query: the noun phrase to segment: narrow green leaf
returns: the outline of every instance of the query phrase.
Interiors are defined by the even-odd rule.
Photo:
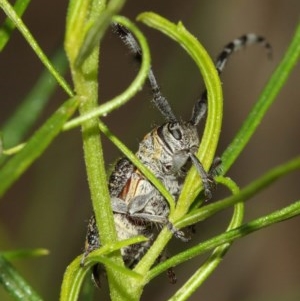
[[[60,296],[60,301],[71,301],[78,300],[78,298],[83,281],[85,277],[88,273],[89,272],[89,268],[85,268],[80,266],[82,256],[78,256],[77,258],[72,261],[72,262],[67,268],[64,274],[61,291]]]
[[[65,43],[64,42],[66,53],[72,66],[78,54],[78,49],[82,43],[85,34],[87,29],[86,24],[90,11],[93,0],[70,0],[69,3],[66,22]]]
[[[141,65],[138,74],[126,90],[119,95],[87,113],[75,118],[71,120],[64,126],[64,130],[69,130],[77,126],[79,126],[85,121],[95,117],[106,115],[116,109],[123,105],[133,97],[136,93],[140,91],[147,77],[150,66],[150,57],[149,48],[146,40],[144,36],[136,26],[126,18],[119,16],[114,16],[113,21],[121,24],[128,28],[135,36],[139,43],[143,53]]]
[[[147,239],[143,236],[136,236],[131,238],[120,241],[115,241],[117,242],[107,244],[96,250],[90,253],[88,257],[86,259],[86,264],[91,265],[91,263],[95,263],[94,257],[96,256],[105,255],[130,245],[141,243],[147,241]]]
[[[141,279],[141,275],[128,269],[121,265],[118,265],[107,257],[104,256],[131,244],[139,243],[145,241],[145,237],[140,236],[111,244],[108,244],[90,253],[84,262],[84,266],[81,265],[82,261],[82,254],[72,261],[72,262],[67,268],[65,272],[61,289],[60,301],[73,301],[78,299],[79,293],[85,277],[89,272],[91,268],[94,264],[101,263],[107,266],[113,267],[115,271],[119,272],[127,277],[132,277],[136,279]]]
[[[45,66],[60,85],[64,90],[70,97],[74,96],[72,89],[68,85],[64,79],[57,71],[52,65],[51,63],[40,47],[37,42],[32,35],[21,19],[7,0],[0,0],[0,6],[6,14],[18,29],[21,33]]]
[[[20,259],[27,258],[44,256],[49,254],[49,250],[40,248],[41,249],[20,249],[11,251],[7,251],[1,252],[1,256],[5,257],[8,260]]]
[[[204,206],[198,209],[194,210],[188,214],[175,225],[180,228],[188,226],[204,220],[219,212],[236,204],[241,201],[245,202],[253,196],[257,194],[261,191],[266,188],[277,180],[293,171],[300,169],[300,156],[293,159],[270,170],[242,189],[238,194],[230,196],[224,199]],[[215,179],[218,181],[218,178]]]
[[[32,137],[27,143],[22,150],[7,162],[3,167],[0,172],[0,196],[2,196],[6,191],[14,182],[32,163],[35,159],[39,157],[51,142],[58,134],[60,132],[63,125],[73,114],[78,106],[78,102],[77,98],[71,98],[62,105],[45,123]]]
[[[272,225],[276,223],[284,221],[294,217],[300,215],[300,200],[288,206],[283,208],[272,213],[261,217],[234,229],[216,236],[198,245],[176,255],[155,267],[149,272],[149,281],[158,275],[164,270],[182,263],[194,257],[202,254],[221,245],[226,243],[230,243],[237,239],[245,236],[249,234]]]
[[[5,149],[10,148],[22,142],[22,141],[37,119],[50,98],[51,95],[57,86],[57,82],[49,72],[48,70],[45,70],[40,77],[35,85],[27,96],[1,128],[1,130],[3,137],[3,142]],[[65,73],[67,66],[67,61],[63,50],[59,49],[53,57],[52,64],[61,73]]]
[[[191,296],[203,283],[212,273],[218,266],[221,262],[231,245],[230,243],[226,243],[216,248],[209,257],[202,265],[186,282],[169,300],[177,301],[181,301],[188,300]],[[235,205],[233,215],[230,223],[226,231],[239,227],[242,223],[244,214],[244,203],[239,203]],[[239,190],[238,186],[232,180],[228,178],[222,178],[219,182],[226,186],[230,189],[233,194],[238,194]]]
[[[1,136],[0,139],[0,145],[1,143],[0,152],[0,156],[4,155],[9,156],[13,155],[17,153],[24,147],[26,143],[22,143],[15,146],[7,149],[3,149],[3,141]],[[7,158],[5,157],[1,157],[0,159],[0,163],[1,163]]]
[[[99,45],[100,41],[111,22],[112,17],[118,13],[122,8],[126,0],[110,0],[105,10],[95,21],[90,27],[87,32],[84,38],[82,45],[80,49],[75,63],[76,67],[80,67],[85,60],[91,53],[96,46]]]
[[[219,136],[222,118],[222,94],[220,81],[214,64],[205,50],[195,37],[188,32],[181,23],[177,25],[153,13],[144,13],[138,16],[138,20],[153,28],[157,29],[176,41],[183,47],[196,63],[204,79],[206,87],[208,91],[208,116],[203,138],[201,142],[198,154],[202,163],[207,169],[213,160],[216,147]],[[188,210],[189,206],[194,200],[201,188],[201,181],[198,173],[193,168],[187,178],[180,197],[179,198],[174,214],[170,214],[169,218],[172,223],[181,218]],[[147,253],[136,266],[135,270],[141,274],[146,273],[154,263],[157,258],[157,254],[161,253],[167,242],[171,238],[171,234],[165,229],[163,229],[157,239]]]
[[[214,158],[215,150],[216,149],[221,128],[222,116],[222,92],[220,80],[213,61],[210,57],[205,49],[196,38],[189,32],[185,28],[181,22],[175,24],[154,13],[148,12],[147,13],[143,13],[138,16],[138,20],[141,21],[147,25],[160,31],[180,44],[191,57],[198,67],[205,84],[208,96],[208,111],[207,122],[199,151],[199,156],[201,161],[205,167],[208,167]]]
[[[142,276],[124,267],[118,265],[113,262],[106,257],[102,256],[94,256],[95,260],[88,265],[86,265],[83,267],[80,265],[82,256],[78,256],[67,268],[64,275],[60,296],[60,301],[71,301],[78,300],[79,295],[81,287],[83,283],[84,279],[89,273],[92,265],[97,263],[101,263],[112,268],[119,273],[124,277],[128,278],[129,277],[140,280]],[[100,249],[96,252],[101,252]]]
[[[15,27],[15,24],[8,18],[7,17],[0,29],[0,51],[2,51],[6,45],[9,40],[11,34]],[[17,0],[14,5],[14,9],[18,16],[21,17],[25,11],[31,0]]]
[[[7,260],[0,256],[0,283],[4,288],[15,300],[22,301],[26,300],[27,301],[42,301],[41,297],[35,292],[21,276],[18,272]]]
[[[198,67],[204,81],[207,90],[208,100],[208,110],[206,124],[198,152],[198,156],[201,162],[206,169],[208,170],[215,156],[215,153],[218,142],[221,129],[223,110],[222,92],[220,80],[214,64],[212,60],[204,48],[194,36],[185,29],[182,23],[174,24],[160,16],[156,14],[149,12],[147,13],[143,13],[138,16],[138,20],[160,31],[180,44],[192,58]],[[170,215],[170,220],[172,221],[183,216],[188,210],[190,205],[199,193],[201,188],[201,181],[199,175],[193,167],[187,177],[180,196],[178,200],[176,209],[174,216]]]
[[[211,274],[221,262],[223,258],[227,252],[231,244],[225,244],[216,248],[216,249],[205,263],[191,276],[181,288],[177,290],[175,294],[170,298],[169,297],[168,301],[183,301],[191,299],[192,294],[196,292],[196,291],[204,282]]]
[[[112,143],[133,163],[146,177],[162,194],[168,202],[170,207],[170,211],[173,211],[175,207],[175,202],[173,198],[167,190],[163,185],[160,180],[158,180],[150,170],[140,162],[138,158],[111,132],[105,124],[100,121],[99,122],[99,127],[101,131],[107,138],[111,140]]]

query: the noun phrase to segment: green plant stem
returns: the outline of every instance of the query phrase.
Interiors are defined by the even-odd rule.
[[[185,284],[185,285],[178,290],[176,292],[168,301],[181,301],[188,300],[191,296],[203,283],[212,273],[221,262],[223,258],[226,254],[231,244],[225,244],[216,248],[209,258],[189,279]]]
[[[66,21],[66,25],[65,38],[64,42],[66,53],[70,62],[74,65],[83,40],[86,33],[86,23],[89,17],[89,11],[92,4],[93,0],[70,0],[69,3]],[[105,5],[105,2],[102,2],[102,5]]]
[[[115,229],[109,194],[106,175],[105,164],[103,156],[102,146],[99,133],[97,118],[91,118],[82,123],[82,132],[84,156],[90,192],[95,216],[102,244],[106,244],[117,240],[117,234]],[[98,99],[98,65],[99,47],[96,47],[85,61],[80,69],[75,67],[76,56],[73,56],[73,51],[77,54],[82,45],[74,39],[73,49],[69,50],[70,45],[66,45],[66,49],[71,62],[71,68],[73,80],[76,92],[81,98],[80,114],[83,115],[91,111],[97,107]],[[104,10],[104,1],[93,1],[91,8],[90,22],[95,19]],[[122,259],[120,255],[115,252],[109,255],[112,260],[122,264]],[[107,268],[107,273],[109,280],[114,279],[114,273],[111,269]],[[113,292],[117,292],[110,287]]]
[[[17,14],[13,8],[9,3],[8,1],[4,0],[0,0],[0,6],[4,11],[6,14],[12,21],[24,37],[45,66],[61,86],[64,90],[70,97],[74,96],[73,92],[68,85],[64,79],[56,70],[51,63],[38,44],[30,32],[21,19]]]
[[[89,119],[105,115],[118,108],[125,104],[128,101],[138,92],[140,91],[140,88],[144,83],[147,77],[150,66],[150,57],[149,48],[146,40],[142,33],[127,19],[123,17],[118,16],[114,16],[112,21],[122,24],[128,28],[134,34],[138,41],[141,47],[143,55],[140,69],[136,77],[126,90],[119,95],[87,113],[71,120],[64,125],[64,130],[69,130],[77,126],[81,126],[81,123]]]
[[[44,256],[49,255],[49,250],[40,248],[41,249],[20,249],[11,251],[7,251],[1,252],[1,256],[8,260],[19,259],[35,257]]]
[[[39,116],[45,106],[50,98],[50,96],[54,91],[57,86],[57,82],[49,72],[47,69],[41,75],[35,85],[10,117],[1,128],[5,148],[12,147],[21,142]],[[53,57],[52,64],[56,67],[59,72],[64,73],[67,68],[67,61],[64,53],[62,49],[59,49]]]
[[[248,185],[241,190],[238,194],[228,197],[224,199],[202,207],[193,211],[187,215],[177,223],[174,225],[179,228],[188,226],[204,220],[217,213],[241,201],[245,202],[258,193],[285,175],[290,173],[295,170],[300,169],[300,157],[297,157],[291,160],[272,169]]]
[[[231,245],[230,243],[227,243],[218,247],[217,247],[205,262],[188,280],[169,300],[180,301],[187,300],[203,283],[212,273],[218,266],[229,249]],[[227,231],[238,227],[242,224],[244,215],[244,205],[241,201],[240,203],[236,204],[234,208],[234,212],[229,225]],[[238,194],[239,190],[238,186],[229,178],[220,178],[220,183],[227,186],[231,190],[233,194]]]
[[[78,106],[78,98],[71,98],[62,105],[35,133],[29,140],[19,153],[18,153],[5,164],[0,171],[0,196],[2,196],[7,190],[27,169],[44,151],[47,147],[60,132],[63,125],[74,113]]]
[[[205,168],[208,169],[213,161],[220,134],[223,112],[223,102],[221,85],[219,77],[213,62],[205,49],[194,36],[189,33],[180,22],[176,25],[156,14],[150,12],[139,14],[138,19],[147,25],[160,31],[181,45],[196,63],[202,76],[207,90],[208,100],[208,108],[206,124],[198,152],[198,157]],[[173,215],[169,216],[171,222],[183,216],[189,209],[189,207],[199,193],[201,188],[201,181],[198,172],[193,167],[187,176],[180,196],[177,202],[176,210]]]
[[[83,43],[82,42],[83,47],[81,47],[76,59],[75,64],[77,67],[81,65],[87,57],[91,54],[91,50],[95,48],[100,42],[106,30],[109,26],[112,20],[116,14],[120,11],[124,4],[126,0],[110,0],[106,8],[102,13],[95,21],[85,36]]]
[[[136,156],[117,138],[108,128],[103,122],[99,121],[99,127],[101,131],[125,156],[142,172],[151,183],[155,186],[168,202],[170,207],[170,211],[173,211],[175,208],[175,202],[169,192],[163,185],[160,180],[158,180],[150,170],[142,164]]]
[[[245,236],[249,234],[272,225],[276,223],[284,221],[294,217],[300,215],[300,200],[290,205],[274,212],[254,220],[241,226],[237,228],[221,234],[210,239],[196,246],[191,248],[187,251],[178,254],[169,259],[155,267],[149,272],[148,279],[149,281],[158,275],[164,270],[182,263],[221,245],[232,242],[237,239]]]
[[[64,274],[62,286],[60,294],[60,301],[71,301],[78,300],[79,295],[81,286],[83,282],[84,278],[87,274],[88,270],[87,268],[81,268],[80,265],[83,256],[79,256],[73,260],[71,264],[69,264]]]
[[[281,62],[271,77],[268,83],[264,89],[258,101],[254,106],[238,133],[232,142],[223,153],[222,158],[222,169],[225,174],[242,151],[260,123],[266,112],[275,99],[281,89],[299,60],[300,54],[300,22],[293,37],[293,38]]]
[[[140,236],[119,242],[108,244],[92,252],[86,259],[83,266],[81,266],[82,260],[82,255],[75,258],[72,262],[67,268],[64,274],[63,281],[61,289],[60,297],[60,301],[73,301],[78,299],[80,291],[83,281],[85,277],[91,269],[93,265],[100,262],[106,266],[114,269],[120,272],[123,276],[135,278],[138,280],[142,278],[142,276],[126,268],[116,264],[104,256],[131,244],[138,243],[145,241],[145,238]]]
[[[200,147],[199,152],[200,160],[207,169],[212,162],[220,131],[222,116],[222,92],[219,77],[216,71],[214,64],[203,47],[199,44],[198,40],[189,33],[180,22],[177,26],[162,17],[152,13],[144,13],[138,16],[138,20],[142,21],[149,26],[159,30],[177,42],[183,47],[196,63],[204,79],[208,93],[208,116],[203,138]],[[173,222],[183,216],[186,212],[201,188],[201,183],[199,174],[193,169],[188,176],[181,195],[178,201],[174,214],[169,216],[170,221]],[[149,270],[172,236],[169,230],[164,228],[160,233],[158,237],[145,256],[140,260],[134,270],[141,274],[145,274]]]
[[[67,20],[67,25],[65,41],[65,48],[70,62],[72,75],[76,93],[81,98],[80,115],[84,115],[94,110],[98,105],[98,70],[99,44],[89,50],[89,54],[79,67],[77,59],[81,49],[87,47],[84,44],[86,35],[93,29],[93,25],[105,9],[106,2],[97,0],[89,1],[80,0],[80,7],[75,0],[70,2]],[[94,212],[101,241],[103,245],[117,241],[117,234],[115,228],[109,193],[107,185],[105,166],[97,118],[91,118],[82,123],[82,131],[84,155],[88,180]],[[122,288],[116,284],[124,285],[118,277],[118,272],[108,266],[106,270],[109,282],[110,290],[110,295],[112,300],[122,300]],[[111,261],[118,265],[123,266],[123,261],[119,250],[107,255]]]

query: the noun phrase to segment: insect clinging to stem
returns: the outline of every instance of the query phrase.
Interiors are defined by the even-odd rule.
[[[163,184],[176,201],[181,191],[183,181],[191,164],[195,166],[202,181],[205,199],[210,199],[215,185],[214,180],[215,168],[220,164],[220,160],[216,159],[210,170],[206,171],[196,155],[199,145],[197,126],[205,116],[207,109],[207,95],[206,89],[195,103],[190,120],[186,121],[178,120],[166,98],[162,94],[151,67],[148,74],[148,81],[153,94],[153,102],[165,119],[165,123],[156,127],[146,135],[140,143],[136,156]],[[149,241],[121,248],[121,253],[126,266],[130,268],[134,267],[149,248],[157,235],[157,230],[163,226],[167,226],[174,235],[182,240],[186,240],[182,232],[175,228],[168,220],[169,212],[169,204],[160,193],[140,171],[126,158],[122,158],[117,162],[109,179],[108,184],[115,224],[119,241],[139,235],[144,235]],[[253,34],[247,34],[226,45],[218,57],[215,66],[220,75],[230,55],[234,52],[252,44],[262,44],[270,55],[271,47],[264,37]],[[138,60],[142,57],[141,48],[129,30],[116,22],[113,26],[115,32]],[[92,251],[100,247],[101,243],[94,214],[89,221],[84,254],[82,260],[82,266],[87,255]],[[100,264],[93,267],[93,277],[99,285]]]

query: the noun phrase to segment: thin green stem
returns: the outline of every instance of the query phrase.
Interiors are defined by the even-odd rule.
[[[19,105],[16,110],[4,124],[1,128],[1,132],[3,133],[3,139],[5,148],[13,147],[14,146],[22,141],[33,125],[46,105],[51,95],[57,87],[57,83],[47,69],[41,74],[41,75],[36,83],[28,94]],[[59,48],[53,57],[52,64],[60,73],[64,73],[67,68],[67,61],[63,49]]]
[[[189,279],[179,290],[177,290],[175,294],[168,300],[171,301],[181,301],[188,300],[191,296],[204,282],[208,278],[221,262],[223,258],[226,254],[231,244],[225,244],[216,248],[214,252],[210,256],[207,260]]]
[[[92,5],[93,0],[70,0],[69,3],[67,17],[66,22],[66,26],[64,46],[65,46],[66,53],[70,62],[74,64],[81,47],[84,38],[86,34],[88,29],[86,24],[89,20],[89,16],[90,8]],[[101,3],[102,7],[106,4],[103,0]]]
[[[102,13],[96,20],[92,22],[92,25],[85,36],[75,62],[76,67],[80,67],[85,60],[91,53],[91,52],[100,42],[112,20],[116,14],[120,11],[124,4],[126,0],[110,0],[106,8]]]
[[[103,104],[89,112],[85,114],[71,120],[64,126],[64,130],[68,130],[80,125],[85,121],[89,119],[105,115],[118,108],[125,104],[128,101],[138,92],[139,92],[147,77],[150,64],[150,57],[149,48],[146,40],[144,36],[132,22],[125,18],[120,16],[113,17],[113,21],[122,24],[128,28],[134,34],[138,41],[141,47],[143,55],[140,69],[136,77],[126,90],[111,100]]]
[[[170,300],[174,300],[179,301],[187,300],[203,283],[212,273],[218,266],[229,249],[231,245],[229,242],[216,248],[210,256],[205,262],[188,280],[175,294]],[[239,203],[235,205],[233,215],[230,223],[226,231],[230,231],[230,230],[238,227],[242,224],[243,220],[244,212],[244,203]],[[239,190],[238,186],[229,178],[222,178],[219,183],[221,183],[229,188],[233,194],[238,194]]]
[[[245,202],[258,193],[273,183],[277,180],[285,175],[290,173],[295,170],[300,169],[300,157],[297,157],[289,161],[272,169],[248,185],[241,190],[238,194],[228,197],[224,199],[202,207],[193,211],[185,216],[182,220],[175,224],[176,227],[180,228],[188,226],[204,220],[217,213],[241,201]]]
[[[182,23],[174,24],[158,15],[151,13],[143,13],[138,16],[138,19],[147,25],[160,31],[180,44],[187,52],[196,63],[202,76],[207,90],[208,98],[208,113],[205,127],[198,153],[198,157],[205,168],[208,169],[213,161],[220,133],[223,113],[222,110],[223,106],[221,85],[220,80],[213,62],[204,48],[195,37],[186,30]],[[173,221],[183,216],[188,210],[190,205],[199,193],[201,188],[201,180],[195,168],[192,168],[187,177],[180,196],[177,205],[174,215],[170,215],[170,220]]]
[[[169,192],[163,185],[154,175],[148,168],[144,166],[134,154],[112,133],[110,131],[106,125],[100,121],[99,122],[99,127],[101,131],[126,157],[143,173],[146,177],[160,192],[168,202],[170,207],[170,211],[173,211],[175,207],[175,202]]]
[[[152,269],[149,273],[149,281],[158,275],[164,270],[182,263],[194,257],[204,253],[223,244],[230,243],[237,239],[245,236],[249,234],[272,225],[276,223],[284,221],[294,217],[300,215],[300,200],[290,205],[274,212],[254,220],[241,226],[237,228],[221,234],[210,239],[188,250],[183,252],[176,255],[157,266]]]
[[[213,63],[203,47],[199,44],[198,40],[194,37],[185,29],[181,23],[176,25],[161,17],[153,13],[142,13],[137,19],[152,27],[159,30],[179,43],[188,53],[196,63],[203,75],[208,93],[208,97],[209,115],[205,130],[204,137],[202,140],[199,152],[200,159],[206,168],[209,167],[214,157],[214,154],[220,131],[222,116],[222,92],[219,78]],[[193,170],[188,179],[183,189],[182,196],[179,200],[173,215],[169,217],[171,221],[178,219],[188,210],[189,205],[200,190],[201,181],[199,175]],[[163,229],[158,237],[145,256],[140,261],[135,268],[136,271],[142,274],[146,273],[154,263],[158,256],[172,236],[169,230]]]
[[[218,202],[208,205],[196,210],[185,216],[182,220],[174,225],[179,228],[185,227],[203,220],[222,210],[240,202],[245,201],[281,177],[291,172],[300,168],[300,156],[290,161],[274,168],[247,186],[238,193]],[[273,223],[281,221],[279,216],[282,215],[282,220],[284,220],[294,216],[293,208],[297,208],[297,204],[293,205],[256,220],[252,223],[242,226],[242,229],[252,229],[252,225],[256,226],[248,233],[260,229],[255,227],[259,227],[259,222],[262,221],[269,220],[271,224],[265,224],[261,227],[269,226]],[[169,267],[170,267],[180,263],[180,257],[182,258],[191,256],[188,249],[187,254],[181,253],[173,262],[171,258],[170,261],[166,266],[159,265],[154,268],[156,276]],[[205,247],[212,243],[214,239],[212,239],[199,245],[199,249],[201,245]],[[243,233],[240,237],[236,231],[235,233],[236,237],[234,239],[244,236],[249,232]],[[154,276],[153,270],[148,273],[151,280]],[[222,182],[225,180],[221,177],[216,180]],[[199,254],[208,251],[204,248]],[[222,239],[221,234],[218,239]],[[295,211],[295,215],[297,215],[297,211]],[[231,241],[223,241],[227,243]],[[210,264],[209,267],[213,267]]]
[[[88,181],[93,208],[102,245],[117,241],[117,234],[115,229],[108,188],[102,146],[100,138],[97,118],[91,118],[82,123],[82,133],[84,156]],[[95,109],[98,105],[98,84],[99,46],[95,47],[89,56],[85,60],[80,68],[76,67],[75,62],[83,41],[82,31],[77,31],[77,23],[75,21],[74,33],[78,33],[78,39],[70,34],[67,33],[73,29],[67,25],[68,30],[66,35],[65,47],[70,61],[72,76],[76,93],[81,97],[80,114],[83,115]],[[94,22],[103,11],[105,6],[105,2],[94,0],[87,7],[85,17],[79,9],[78,21],[83,30],[88,23]],[[122,266],[122,259],[119,252],[114,252],[108,256],[114,261]],[[115,281],[115,272],[111,269],[107,267],[107,273],[110,285]],[[110,288],[113,295],[118,295],[118,291],[112,285]],[[68,14],[73,16],[72,11]],[[70,9],[74,9],[73,5]]]
[[[63,125],[74,113],[78,106],[78,98],[71,98],[62,105],[36,132],[29,140],[19,153],[18,153],[5,164],[0,171],[0,196],[2,196],[7,190],[27,169],[44,151],[47,147],[60,132]]]
[[[108,244],[92,252],[86,259],[83,266],[81,265],[82,261],[82,255],[75,258],[67,268],[64,274],[61,290],[60,297],[60,301],[72,301],[77,300],[79,295],[82,284],[85,277],[93,266],[99,262],[103,264],[107,267],[110,267],[124,276],[134,278],[140,280],[142,276],[126,268],[116,264],[105,256],[106,256],[113,252],[131,244],[139,243],[145,241],[144,237],[139,236],[126,240],[114,243]]]
[[[81,100],[80,110],[80,115],[84,115],[96,109],[98,105],[98,70],[99,44],[88,44],[94,46],[89,51],[87,56],[82,63],[78,65],[78,55],[83,48],[88,47],[83,43],[90,43],[90,40],[85,39],[89,34],[89,30],[93,30],[93,25],[105,10],[106,2],[97,0],[79,0],[80,6],[74,0],[70,3],[67,21],[67,27],[65,41],[65,48],[70,62],[73,81],[74,81],[75,89]],[[86,168],[93,207],[101,242],[104,245],[118,241],[114,222],[109,193],[107,185],[107,180],[101,140],[98,124],[98,119],[94,117],[86,120],[82,124],[82,129],[83,145]],[[122,300],[126,286],[121,280],[119,275],[114,268],[107,266],[107,273],[110,289],[110,295],[112,300]],[[118,265],[123,266],[123,261],[119,250],[107,255],[111,261]]]
[[[27,143],[22,143],[15,146],[11,148],[5,149],[3,148],[2,141],[1,142],[1,147],[0,152],[1,156],[2,154],[6,156],[10,156],[15,154],[19,152],[26,144]],[[5,157],[1,157],[0,161],[1,163],[7,158]],[[1,136],[0,141],[2,138]],[[3,158],[3,161],[2,160]]]
[[[10,260],[27,258],[43,256],[49,255],[49,250],[40,248],[38,249],[20,249],[16,250],[8,251],[1,252],[1,257],[2,255],[5,259]]]

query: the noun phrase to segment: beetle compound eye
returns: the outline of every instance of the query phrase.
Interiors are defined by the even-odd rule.
[[[174,125],[174,123],[170,123],[168,127],[169,131],[176,140],[181,140],[182,138],[182,134],[181,130],[176,122]]]
[[[178,129],[172,131],[171,132],[173,136],[176,140],[181,140],[182,138],[182,134],[180,130]]]

